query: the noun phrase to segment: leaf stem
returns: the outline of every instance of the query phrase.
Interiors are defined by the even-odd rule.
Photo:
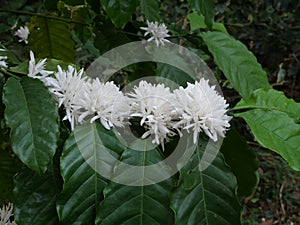
[[[13,74],[2,68],[0,68],[0,72],[1,72],[9,76],[13,77],[17,79],[20,79],[20,77],[17,77],[19,76]]]
[[[72,20],[72,19],[63,18],[44,14],[31,12],[18,10],[14,10],[4,9],[0,8],[0,12],[3,12],[12,13],[25,15],[32,16],[44,17],[45,18],[57,20],[69,23],[74,23],[84,25],[89,25],[88,23],[84,23]]]

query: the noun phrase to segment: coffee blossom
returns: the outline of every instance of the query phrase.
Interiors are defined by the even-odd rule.
[[[7,56],[0,56],[0,67],[5,67],[6,69],[7,65],[7,64],[5,60],[7,59]]]
[[[47,81],[47,79],[44,79],[49,75],[53,73],[54,72],[50,71],[44,69],[46,64],[47,59],[46,58],[38,61],[38,63],[35,63],[35,57],[33,52],[31,50],[30,53],[30,58],[28,72],[28,76],[32,78],[39,79],[47,86],[48,86]]]
[[[12,221],[11,223],[11,219],[13,216],[13,205],[14,204],[10,203],[6,206],[5,205],[1,208],[0,209],[0,224],[3,225],[16,225],[15,221]]]
[[[177,99],[177,109],[180,114],[180,121],[176,124],[175,128],[181,128],[189,130],[192,129],[194,132],[193,140],[195,144],[196,143],[198,135],[203,130],[205,134],[214,141],[217,141],[219,135],[224,138],[225,130],[230,127],[229,120],[230,122],[231,117],[226,115],[228,104],[226,104],[226,100],[216,92],[215,87],[208,84],[208,80],[202,78],[199,82],[195,82],[195,84],[188,83],[188,86],[185,88],[181,87],[173,92]]]
[[[68,120],[71,124],[71,129],[73,130],[78,122],[78,118],[80,114],[79,109],[81,108],[77,104],[79,97],[83,95],[85,90],[84,86],[86,85],[85,78],[82,78],[83,70],[77,71],[73,66],[69,66],[67,71],[61,70],[63,69],[58,65],[58,72],[55,73],[55,78],[50,77],[46,78],[46,83],[48,84],[50,93],[54,96],[55,99],[58,103],[59,107],[63,105],[66,111],[66,115],[62,120]]]
[[[129,93],[132,110],[131,116],[136,117],[140,117],[141,119],[140,125],[145,127],[147,131],[142,135],[142,138],[145,138],[152,134],[153,138],[153,143],[159,144],[163,144],[164,140],[168,138],[168,136],[172,136],[175,134],[172,130],[173,118],[175,113],[174,100],[175,100],[173,95],[170,91],[169,88],[164,86],[164,84],[153,85],[145,81],[141,81],[138,86],[134,86],[133,92]]]
[[[19,41],[20,42],[24,41],[27,45],[28,43],[28,37],[30,32],[29,31],[28,27],[26,26],[22,27],[20,27],[15,33],[15,35],[19,37],[20,38]]]
[[[124,119],[129,117],[129,113],[130,109],[128,100],[119,89],[113,82],[109,82],[103,83],[97,78],[86,83],[83,88],[82,94],[78,98],[76,103],[78,108],[80,108],[81,115],[79,116],[78,121],[80,124],[85,118],[89,118],[91,123],[98,119],[100,119],[101,124],[107,129],[109,129],[114,126],[120,127],[124,127]]]
[[[157,22],[149,22],[147,19],[147,27],[141,27],[140,29],[144,30],[146,31],[144,35],[145,36],[147,36],[149,34],[152,36],[148,39],[147,40],[148,42],[155,41],[155,42],[157,46],[162,45],[164,45],[164,42],[171,42],[168,40],[164,38],[166,38],[170,36],[168,33],[169,31],[164,23],[163,23],[159,25],[158,24]]]

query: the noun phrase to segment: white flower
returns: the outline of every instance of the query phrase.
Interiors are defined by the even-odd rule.
[[[27,26],[23,26],[25,27],[20,27],[15,33],[15,35],[19,37],[20,38],[19,41],[20,42],[24,41],[27,45],[28,44],[28,40],[29,30]]]
[[[217,141],[218,135],[224,137],[225,130],[230,127],[229,120],[230,122],[231,117],[226,115],[228,104],[226,104],[226,100],[215,91],[215,86],[209,86],[208,81],[202,78],[199,82],[195,82],[195,84],[188,83],[188,85],[185,89],[181,87],[173,92],[177,99],[177,110],[181,113],[180,120],[175,127],[179,128],[183,128],[188,130],[192,128],[194,132],[193,142],[196,143],[199,132],[204,131],[213,141]]]
[[[4,207],[0,208],[0,225],[16,225],[15,221],[12,221],[11,223],[10,219],[13,215],[13,205],[14,204],[10,203],[6,206],[2,206]]]
[[[153,85],[144,81],[140,81],[139,86],[135,86],[133,92],[129,93],[131,103],[132,111],[131,117],[132,116],[141,118],[140,126],[145,126],[147,130],[142,136],[143,139],[150,135],[154,135],[153,143],[162,144],[163,148],[163,143],[165,139],[167,140],[168,136],[173,136],[175,133],[171,130],[173,125],[173,118],[176,113],[174,104],[174,97],[169,88],[164,86],[164,84]]]
[[[84,89],[85,84],[86,86],[86,79],[82,78],[83,70],[82,68],[78,73],[75,68],[69,65],[67,71],[63,71],[59,65],[58,68],[58,72],[55,73],[55,78],[50,77],[46,77],[46,82],[49,87],[49,91],[51,92],[58,103],[59,107],[63,105],[66,111],[66,116],[62,119],[64,120],[68,119],[71,125],[71,129],[73,130],[75,126],[78,122],[78,118],[80,114],[79,107],[75,104],[78,100],[79,96],[83,95]]]
[[[44,68],[46,64],[46,59],[39,60],[39,61],[36,65],[35,60],[34,54],[31,50],[30,52],[30,56],[29,67],[28,76],[37,79],[39,79],[44,82],[47,87],[47,81],[45,78],[49,75],[53,73],[53,71],[50,71],[44,70]]]
[[[114,126],[120,127],[124,127],[124,119],[129,117],[130,108],[128,100],[119,89],[116,85],[111,82],[104,83],[100,82],[98,78],[85,84],[83,94],[79,96],[77,103],[79,108],[81,106],[81,114],[78,119],[79,124],[87,117],[89,117],[91,123],[98,119],[107,130]]]
[[[7,64],[5,60],[7,59],[7,56],[0,56],[0,67],[7,67]]]
[[[157,46],[162,45],[164,45],[164,42],[171,42],[168,40],[164,38],[171,36],[168,33],[169,31],[165,25],[164,23],[163,23],[159,25],[158,24],[157,22],[149,22],[147,19],[147,27],[141,27],[140,29],[144,30],[146,31],[144,35],[145,36],[147,36],[149,34],[152,36],[146,41],[150,42],[154,40]]]

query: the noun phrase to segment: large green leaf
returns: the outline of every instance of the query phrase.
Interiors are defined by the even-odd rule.
[[[3,200],[8,201],[13,201],[13,193],[12,193],[14,185],[13,182],[13,178],[14,176],[17,172],[20,166],[17,160],[12,157],[9,153],[2,149],[0,149],[0,203],[2,199]]]
[[[189,225],[237,225],[241,224],[240,219],[240,212],[241,208],[236,195],[236,178],[225,164],[221,153],[218,154],[210,166],[203,171],[199,171],[200,160],[204,152],[206,144],[203,142],[201,147],[197,148],[196,152],[191,159],[191,160],[180,172],[181,179],[178,188],[173,192],[171,206],[175,212],[175,224],[182,225],[182,224]],[[202,162],[206,163],[205,158]],[[211,154],[209,151],[205,153]]]
[[[14,196],[15,194],[14,215],[15,219],[18,225],[58,225],[58,218],[55,207],[57,192],[57,186],[55,178],[51,167],[44,175],[40,176],[33,171],[26,168],[20,173],[16,176],[15,181]]]
[[[161,19],[160,14],[159,1],[157,0],[140,0],[140,2],[141,10],[144,15],[146,20],[153,21],[160,21]]]
[[[214,0],[189,0],[189,2],[190,8],[194,10],[200,14],[204,16],[205,23],[209,29],[213,29],[212,28],[214,20],[214,14],[215,16],[214,7]]]
[[[237,105],[235,109],[251,109],[245,112],[235,114],[235,116],[244,118],[250,127],[257,140],[262,146],[270,149],[280,154],[290,165],[294,169],[300,171],[300,160],[299,156],[300,152],[300,126],[299,122],[300,108],[300,103],[297,103],[291,99],[286,98],[283,93],[275,90],[270,90],[266,91],[261,88],[253,93],[252,98],[247,101],[241,100]]]
[[[224,33],[218,32],[206,32],[201,34],[201,36],[207,45],[209,50],[212,54],[217,65],[223,72],[232,85],[239,93],[243,98],[248,99],[254,90],[261,88],[270,89],[271,87],[269,83],[265,72],[257,61],[255,57],[246,47],[246,46],[232,37]]]
[[[137,0],[100,0],[100,2],[102,6],[108,15],[115,26],[119,28],[123,28],[126,24],[127,22],[131,20],[131,15],[135,12],[138,2]]]
[[[18,80],[14,78],[10,78],[7,82],[4,88],[3,101],[6,106],[5,115],[6,124],[11,128],[10,138],[12,149],[22,162],[26,164],[30,168],[41,174],[45,172],[51,161],[56,149],[58,136],[58,116],[57,107],[52,97],[41,81],[26,77],[21,78],[23,79]]]
[[[88,225],[93,224],[96,214],[96,208],[103,197],[102,191],[106,184],[106,182],[96,171],[97,167],[96,163],[104,164],[106,170],[112,170],[113,164],[105,163],[99,154],[103,151],[108,150],[118,158],[118,154],[114,153],[121,149],[111,132],[106,131],[100,124],[87,124],[85,125],[76,127],[74,132],[66,142],[64,148],[61,160],[61,174],[64,180],[64,184],[63,191],[60,195],[57,204],[58,215],[63,224],[84,224]],[[96,165],[92,169],[90,165]],[[108,144],[110,148],[106,147]]]
[[[238,195],[246,197],[251,195],[255,189],[258,183],[259,179],[258,173],[259,163],[258,159],[256,156],[254,151],[248,147],[246,139],[241,136],[236,130],[232,129],[226,134],[226,137],[223,142],[221,150],[225,158],[226,163],[230,166],[237,179],[238,187]]]
[[[135,169],[126,165],[122,164],[117,165],[115,169],[115,177],[121,178],[122,180],[131,184],[136,183],[142,186],[136,186],[124,185],[111,182],[105,189],[104,192],[105,198],[100,204],[97,213],[96,225],[109,225],[113,224],[124,225],[140,224],[141,225],[146,224],[169,225],[174,224],[173,219],[174,217],[169,206],[170,202],[169,199],[172,187],[172,183],[170,179],[162,182],[145,186],[143,184],[155,182],[150,178],[151,176],[146,176],[147,173],[145,167],[161,161],[162,157],[156,148],[149,151],[138,151],[130,149],[127,149],[122,156],[122,162],[139,167]],[[141,150],[145,149],[146,141],[140,141],[134,147]],[[164,171],[157,170],[156,172],[158,177]],[[156,174],[151,174],[154,178]]]
[[[42,17],[32,16],[29,28],[30,29],[29,42],[29,48],[35,53],[37,57],[42,58],[54,58],[62,60],[68,62],[74,62],[75,56],[75,45],[71,35],[70,26],[68,23],[58,20]]]

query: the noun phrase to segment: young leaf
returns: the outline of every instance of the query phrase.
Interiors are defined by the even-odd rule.
[[[107,171],[111,170],[113,166],[112,164],[105,164],[103,160],[98,154],[102,151],[110,151],[110,153],[118,156],[113,149],[120,149],[117,142],[110,133],[104,129],[100,124],[86,124],[75,128],[74,132],[65,143],[63,154],[61,160],[61,174],[64,180],[64,185],[62,193],[59,196],[57,204],[57,209],[59,217],[63,224],[84,224],[89,225],[94,223],[95,218],[96,208],[103,197],[102,192],[107,182],[95,171],[97,167],[96,163],[103,165],[104,163]],[[96,165],[96,168],[91,168],[91,164]],[[111,148],[104,147],[109,144]]]
[[[138,3],[137,0],[100,0],[100,2],[102,6],[108,15],[115,26],[119,28],[123,28],[126,24],[127,22],[131,20],[132,15],[135,11]]]
[[[158,0],[140,0],[141,11],[144,15],[145,16],[145,20],[154,21],[161,21],[160,13],[159,2]]]
[[[105,188],[104,192],[105,198],[100,204],[97,212],[96,225],[106,225],[117,224],[121,225],[134,224],[159,224],[170,225],[174,224],[172,211],[169,207],[170,201],[169,199],[172,187],[172,183],[170,179],[162,182],[144,186],[142,184],[152,181],[148,176],[136,176],[132,174],[144,174],[144,170],[147,165],[152,165],[162,160],[162,157],[156,148],[149,151],[138,151],[130,149],[127,149],[122,156],[122,162],[139,167],[134,172],[127,167],[125,169],[122,164],[115,167],[115,176],[120,177],[130,183],[132,181],[141,184],[141,186],[132,186],[119,184],[112,182]],[[134,147],[141,150],[145,148],[145,141],[141,141]],[[162,173],[163,171],[158,170],[157,173]],[[153,174],[151,175],[154,177],[157,175]],[[144,169],[138,169],[142,167]]]
[[[223,72],[232,85],[239,93],[244,99],[248,99],[254,90],[261,88],[270,89],[271,87],[268,81],[266,73],[262,68],[255,57],[246,47],[246,46],[232,37],[224,33],[218,32],[208,32],[200,34],[207,45],[209,50],[212,54],[217,65]]]
[[[57,191],[58,193],[55,177],[54,177],[52,168],[47,171],[44,175],[40,176],[34,172],[26,168],[20,173],[16,176],[15,181],[14,196],[15,194],[14,216],[16,221],[18,225],[58,225],[58,219],[55,206]]]
[[[197,148],[196,153],[192,156],[191,160],[180,172],[181,179],[178,188],[172,193],[171,206],[175,212],[175,224],[204,225],[237,225],[241,224],[240,219],[240,214],[241,208],[235,193],[237,184],[234,176],[227,166],[225,164],[221,153],[219,153],[211,165],[203,171],[199,170],[200,159],[204,152],[206,144],[202,142],[203,146]]]
[[[235,116],[243,118],[248,124],[257,140],[262,146],[270,149],[280,154],[290,165],[294,169],[300,171],[300,159],[298,155],[300,151],[300,126],[299,122],[300,108],[300,103],[297,103],[291,99],[286,98],[283,93],[272,89],[267,91],[262,89],[254,91],[252,98],[248,100],[241,100],[234,109],[251,109],[248,111],[235,114]]]
[[[68,23],[61,21],[53,19],[46,18],[33,16],[30,23],[29,47],[36,55],[39,58],[54,58],[62,60],[66,62],[74,62],[75,54],[75,45],[72,39],[70,28]]]
[[[20,80],[13,78],[9,78],[4,88],[3,101],[6,106],[5,115],[6,124],[11,128],[10,138],[11,144],[13,150],[20,160],[30,168],[40,174],[44,173],[47,169],[55,152],[57,144],[58,124],[57,120],[58,116],[57,107],[52,97],[41,81],[26,77],[24,77]]]
[[[215,15],[214,8],[214,0],[189,0],[189,2],[190,8],[194,10],[200,14],[204,16],[205,23],[210,30],[212,29],[214,21],[214,13]]]
[[[247,144],[246,139],[241,136],[236,130],[232,129],[226,133],[226,137],[223,142],[221,150],[225,158],[226,163],[230,166],[237,179],[238,187],[238,195],[241,197],[246,197],[251,195],[255,189],[257,185],[259,180],[258,171],[259,166],[259,162],[253,150],[249,148]]]

